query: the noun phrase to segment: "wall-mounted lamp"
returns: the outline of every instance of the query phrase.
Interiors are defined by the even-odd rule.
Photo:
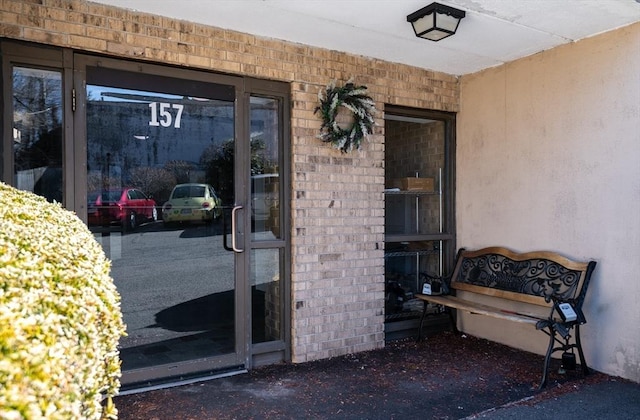
[[[433,41],[438,41],[455,34],[458,26],[461,19],[465,17],[465,11],[437,3],[433,3],[407,16],[407,21],[412,24],[416,36]]]

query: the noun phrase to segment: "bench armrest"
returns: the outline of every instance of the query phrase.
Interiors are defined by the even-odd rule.
[[[575,299],[561,300],[555,297],[552,297],[553,305],[552,313],[550,318],[554,318],[554,312],[562,319],[563,323],[567,325],[584,324],[586,323],[586,319],[581,309],[580,305],[576,304]],[[575,319],[569,317],[575,312]]]
[[[549,329],[549,335],[554,331],[561,335],[566,340],[570,335],[571,328],[576,322],[567,323],[557,322],[550,318],[551,319],[541,320],[536,323],[536,329],[539,330]]]
[[[553,330],[559,334],[564,338],[568,338],[571,330],[573,326],[578,325],[585,324],[586,320],[580,307],[576,305],[574,300],[561,300],[553,296],[551,297],[553,305],[548,319],[539,320],[536,324],[536,330],[542,330],[548,327],[550,331]],[[562,306],[569,305],[569,309],[568,312],[564,311]],[[575,320],[570,315],[568,318],[567,314],[571,315],[572,310],[575,314]]]

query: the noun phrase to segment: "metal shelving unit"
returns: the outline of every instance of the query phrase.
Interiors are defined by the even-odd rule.
[[[437,248],[439,253],[439,275],[442,275],[442,244],[441,235],[443,231],[443,219],[442,215],[443,209],[442,184],[442,168],[440,168],[438,175],[437,190],[433,191],[418,191],[386,190],[385,194],[391,196],[405,196],[414,197],[414,220],[412,232],[406,232],[406,225],[405,232],[400,234],[387,234],[385,237],[385,242],[398,242],[402,243],[414,241],[425,241],[438,240],[439,244]],[[420,201],[421,197],[438,195],[438,234],[420,234]],[[404,256],[416,256],[416,275],[420,275],[420,255],[431,255],[434,250],[412,250],[410,251],[392,251],[385,254],[385,258]]]
[[[385,196],[400,198],[396,202],[388,203],[392,209],[386,208],[392,213],[387,215],[388,228],[384,238],[388,248],[385,253],[386,266],[390,274],[387,280],[387,286],[398,286],[407,292],[402,305],[395,306],[390,302],[385,318],[390,324],[384,327],[390,331],[399,330],[406,328],[414,328],[413,322],[421,315],[424,303],[412,297],[414,293],[421,293],[421,276],[425,271],[425,265],[430,266],[432,275],[437,269],[442,275],[442,239],[443,225],[442,170],[439,170],[436,191],[407,191],[394,189],[385,191]],[[434,219],[427,221],[429,228],[425,229],[425,215],[432,211]],[[438,257],[437,266],[430,264],[424,259]],[[396,262],[388,261],[397,258],[405,258]],[[431,202],[421,202],[428,198]],[[388,300],[394,296],[387,294]],[[438,197],[435,203],[434,196]],[[425,204],[431,207],[424,208]],[[395,243],[393,248],[388,247]],[[390,263],[392,269],[388,269]]]

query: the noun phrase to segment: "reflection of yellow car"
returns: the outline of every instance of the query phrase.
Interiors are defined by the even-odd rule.
[[[172,223],[183,222],[196,222],[200,221],[209,223],[216,219],[221,215],[222,207],[221,201],[210,184],[194,183],[188,183],[186,184],[179,184],[175,186],[168,201],[164,203],[162,210],[163,221],[165,225]]]

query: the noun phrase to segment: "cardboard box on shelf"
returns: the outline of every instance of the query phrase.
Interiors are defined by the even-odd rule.
[[[406,178],[394,179],[392,187],[397,188],[406,191],[425,191],[430,192],[434,191],[435,185],[434,178],[426,178],[408,177]]]

